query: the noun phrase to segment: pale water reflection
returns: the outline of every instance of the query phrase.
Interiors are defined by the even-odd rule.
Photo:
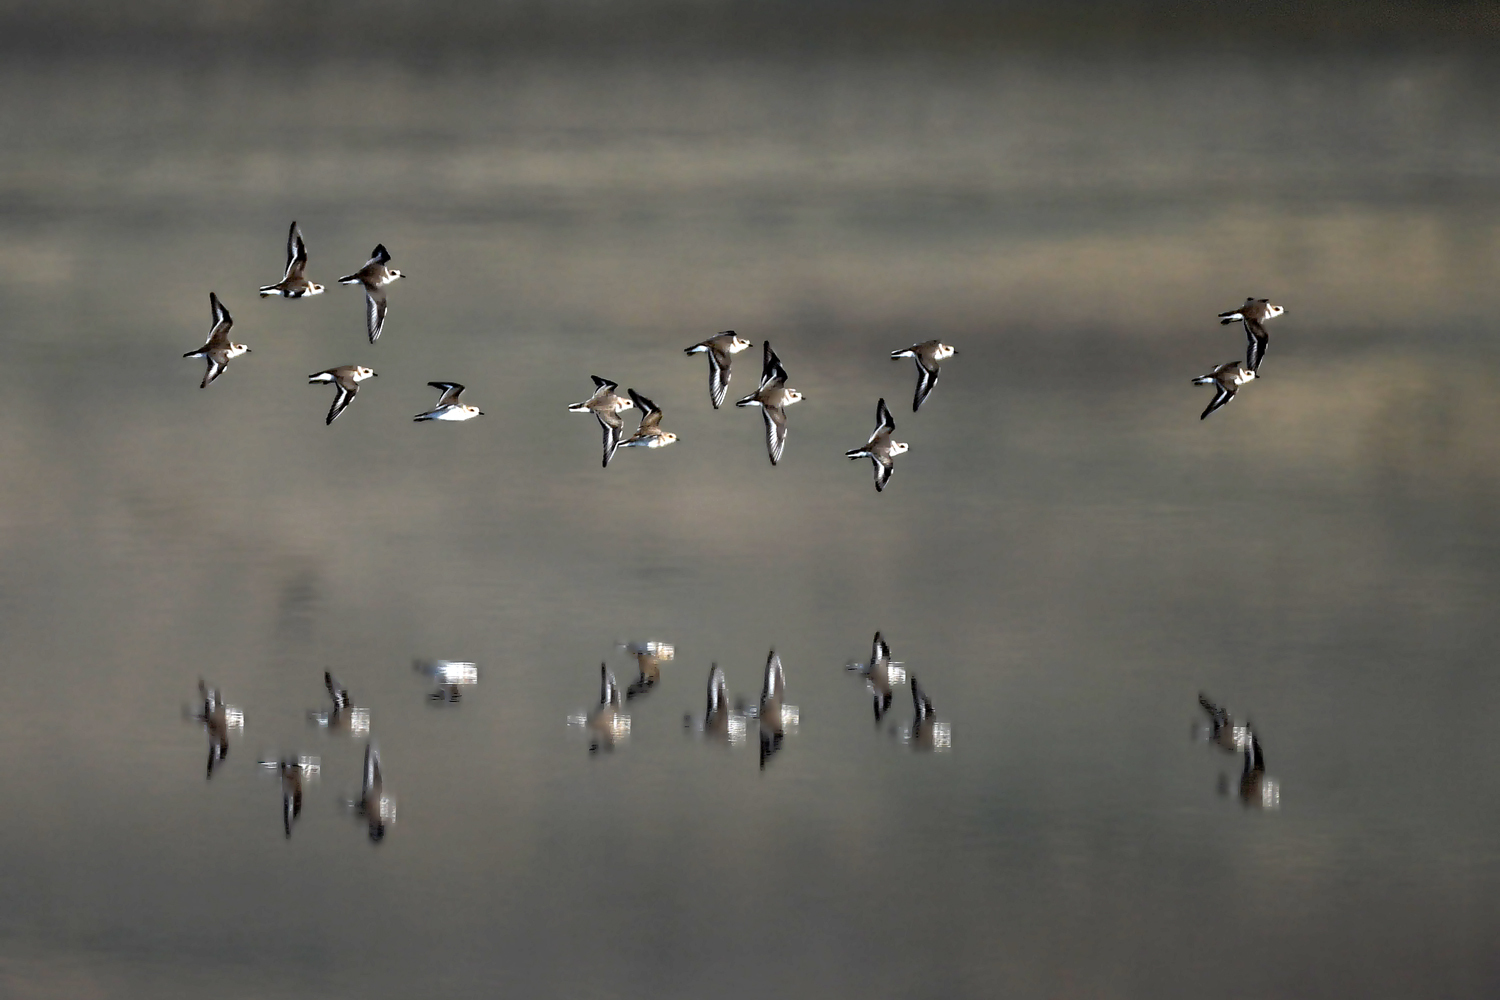
[[[198,62],[13,58],[0,67],[0,400],[0,634],[3,638],[0,994],[19,997],[690,996],[1052,997],[1489,996],[1500,990],[1496,618],[1500,524],[1500,133],[1500,65],[1482,53],[1412,49],[1031,51],[1019,42],[1000,52],[734,57],[269,62],[236,52]],[[759,418],[705,398],[705,363],[682,349],[731,328],[758,348],[769,339],[805,394],[775,468]],[[256,294],[282,267],[289,220],[304,231],[316,280],[353,271],[382,243],[405,272],[375,345],[358,288],[290,301]],[[595,426],[567,410],[598,372],[660,404],[678,443],[602,461]],[[1246,349],[1216,314],[1253,293],[1284,306],[1256,380],[1207,422],[1194,376]],[[642,673],[615,643],[668,640],[675,653],[621,728],[570,730],[562,720],[597,709],[596,665]],[[781,657],[800,724],[760,770],[747,747],[767,649]],[[204,727],[179,711],[201,675],[244,709],[245,731],[204,781]],[[910,449],[883,493],[845,458],[884,396]],[[914,674],[879,721],[849,670],[877,630]],[[1199,690],[1253,721],[1260,759],[1184,739]],[[252,350],[209,387],[182,352],[201,343],[213,291]],[[368,813],[349,815],[372,737],[400,802],[400,822],[369,841]],[[370,730],[332,738],[307,721],[324,669],[346,682]],[[458,706],[428,702],[410,663],[437,652],[483,666]],[[332,426],[306,374],[352,363],[380,371]],[[959,348],[918,413],[905,411],[915,372],[890,353],[933,339]],[[466,423],[412,423],[451,378],[487,413]],[[300,810],[272,812],[289,760],[303,776]],[[735,355],[735,398],[755,389],[757,351]]]

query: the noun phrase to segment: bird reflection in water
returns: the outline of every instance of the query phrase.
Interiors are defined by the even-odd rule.
[[[600,663],[601,687],[599,704],[587,715],[577,714],[569,717],[569,724],[581,726],[587,730],[590,738],[589,750],[592,755],[602,749],[613,751],[615,744],[629,737],[631,725],[630,716],[623,712],[623,699],[617,683],[605,664]]]
[[[1250,722],[1240,726],[1227,711],[1200,692],[1199,703],[1209,718],[1205,726],[1195,726],[1195,736],[1227,752],[1240,755],[1243,763],[1238,785],[1238,795],[1243,807],[1272,810],[1279,808],[1280,793],[1279,782],[1265,774],[1265,758],[1258,736]],[[1221,773],[1218,782],[1219,794],[1229,795],[1233,786],[1229,775]]]
[[[464,661],[434,660],[414,660],[413,670],[431,679],[438,686],[429,695],[430,700],[455,703],[462,699],[461,688],[477,684],[478,677],[476,664]]]
[[[284,829],[286,838],[291,837],[293,824],[301,812],[303,792],[306,783],[316,778],[320,772],[320,758],[311,755],[279,760],[260,760],[260,766],[276,770],[280,777],[282,789]]]
[[[675,656],[675,647],[668,643],[654,641],[623,643],[622,647],[637,659],[639,675],[628,687],[625,694],[627,701],[648,693],[660,679],[660,662],[672,660]]]
[[[866,664],[851,662],[846,665],[846,669],[861,674],[865,679],[874,703],[874,717],[877,725],[892,705],[893,687],[906,682],[906,673],[901,663],[891,660],[890,648],[878,631],[874,637],[870,662]]]
[[[349,804],[354,811],[366,821],[370,838],[373,842],[380,842],[385,835],[387,827],[396,821],[396,800],[385,789],[381,768],[379,752],[372,740],[366,747],[360,799]]]
[[[327,711],[309,711],[309,718],[321,727],[333,732],[345,733],[356,736],[368,734],[370,727],[369,713],[367,709],[355,706],[347,690],[330,672],[325,671],[325,684],[334,705]]]
[[[714,662],[709,672],[706,709],[703,719],[695,722],[690,714],[684,717],[684,725],[701,733],[705,739],[733,746],[744,742],[747,734],[747,715],[743,704],[730,705],[727,694],[727,682],[723,670]]]
[[[1200,692],[1198,701],[1208,717],[1207,725],[1194,727],[1195,734],[1198,738],[1211,743],[1230,753],[1242,753],[1251,743],[1251,731],[1248,725],[1238,725],[1226,710],[1213,702],[1204,694]]]
[[[1271,810],[1279,808],[1280,800],[1279,782],[1265,774],[1265,760],[1256,734],[1252,730],[1249,735],[1249,745],[1244,749],[1243,767],[1239,781],[1238,794],[1242,805],[1248,808]],[[1228,794],[1228,780],[1221,780],[1221,792]]]
[[[785,703],[786,684],[783,666],[779,657],[773,649],[768,656],[761,698],[756,714],[759,721],[760,739],[760,767],[764,769],[769,759],[779,751],[786,733],[797,728],[800,720],[799,707]]]
[[[193,720],[203,725],[208,736],[209,745],[206,778],[211,779],[216,766],[226,760],[229,750],[228,734],[231,729],[242,730],[244,722],[242,710],[224,702],[218,689],[210,689],[201,677],[198,686],[201,701],[198,711],[192,715]]]
[[[909,681],[913,700],[914,716],[911,727],[904,735],[904,740],[913,750],[945,752],[951,749],[951,727],[948,722],[940,721],[936,718],[932,702],[920,686],[915,675],[911,675]]]

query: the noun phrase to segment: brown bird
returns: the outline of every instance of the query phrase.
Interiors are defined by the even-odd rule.
[[[376,377],[377,373],[367,367],[350,365],[345,365],[309,375],[309,384],[336,384],[336,394],[325,421],[325,425],[330,425],[347,407],[357,393],[360,382],[371,377]]]
[[[356,273],[337,279],[340,284],[359,284],[364,287],[367,307],[367,330],[370,344],[374,344],[381,335],[387,311],[385,286],[405,276],[401,271],[385,267],[391,258],[383,244],[378,244],[372,252],[371,259]]]
[[[305,273],[308,257],[305,242],[296,222],[293,220],[288,235],[286,269],[282,280],[276,284],[260,287],[259,292],[262,297],[277,295],[289,298],[296,298],[321,294],[324,290],[324,286],[306,279]]]

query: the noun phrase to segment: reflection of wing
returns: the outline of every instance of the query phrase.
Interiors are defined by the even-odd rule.
[[[706,716],[713,717],[727,708],[727,682],[724,672],[715,663],[711,667],[707,692],[707,701]]]
[[[874,465],[874,480],[878,492],[883,491],[893,473],[893,461],[889,456],[881,454],[872,454]]]
[[[913,402],[913,412],[917,412],[934,387],[938,378],[938,367],[927,368],[919,355],[916,361],[918,372],[918,379]]]
[[[871,658],[871,673],[890,661],[890,650],[881,632],[877,632],[874,637]]]
[[[785,684],[783,667],[778,654],[772,650],[768,657],[762,693],[762,704],[774,699],[783,697],[785,693]]]
[[[600,706],[614,705],[618,706],[621,699],[620,692],[616,680],[608,670],[606,665],[601,662],[601,683]]]
[[[366,796],[376,784],[382,782],[378,750],[370,742],[366,750],[362,791]]]
[[[347,707],[350,703],[350,697],[346,688],[332,676],[330,671],[325,671],[325,686],[336,708]]]
[[[773,465],[778,464],[783,452],[787,435],[784,410],[779,406],[765,404],[761,407],[766,428],[768,449],[770,460]]]
[[[1247,368],[1253,371],[1257,370],[1266,350],[1268,343],[1268,335],[1261,323],[1247,315],[1243,324],[1247,334]]]
[[[387,308],[387,302],[385,289],[366,285],[367,319],[367,330],[370,344],[374,344],[382,334]]]
[[[1230,718],[1227,712],[1221,707],[1209,700],[1206,695],[1200,692],[1199,699],[1200,706],[1207,712],[1216,728],[1229,724]]]

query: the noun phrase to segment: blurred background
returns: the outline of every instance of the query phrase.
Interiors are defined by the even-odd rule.
[[[1493,4],[462,3],[0,3],[0,638],[0,754],[0,994],[8,997],[685,996],[1057,997],[1492,996],[1500,986],[1494,663],[1499,488],[1500,18]],[[753,391],[769,338],[801,391],[782,464],[770,467],[757,414],[708,404],[706,363],[681,349],[730,328],[757,345],[736,359],[730,400]],[[773,647],[801,721],[762,771],[754,745],[719,746],[695,733],[711,662],[753,703]],[[326,669],[367,709],[400,818],[378,845],[343,803],[359,796],[363,739],[317,728]],[[598,426],[565,407],[590,395],[594,373],[650,396],[681,441],[600,464]],[[649,638],[676,646],[654,690],[629,704],[630,739],[595,755],[569,718],[596,703],[601,660],[626,684],[636,665],[616,644]],[[878,724],[857,673],[880,629],[952,730],[948,752],[917,753],[907,686]],[[1214,318],[1252,295],[1283,304],[1259,378],[1206,422],[1196,376],[1243,355],[1244,333]],[[402,271],[380,343],[367,343],[360,291],[337,285],[379,242]],[[1255,728],[1266,766],[1242,799],[1242,758],[1202,741],[1200,690]],[[869,435],[882,397],[909,447],[884,494],[843,454]],[[245,715],[207,781],[207,737],[191,717],[200,676]],[[290,220],[301,223],[322,297],[262,300],[255,289],[280,279]],[[211,290],[252,352],[200,392]],[[344,363],[379,371],[335,425],[306,374]],[[457,705],[432,702],[414,657],[477,661],[481,680]],[[258,759],[320,757],[291,838],[283,836],[279,781]],[[960,349],[917,415],[914,368],[888,352],[935,337]],[[458,426],[411,423],[436,400],[429,380],[458,380],[487,416]]]

